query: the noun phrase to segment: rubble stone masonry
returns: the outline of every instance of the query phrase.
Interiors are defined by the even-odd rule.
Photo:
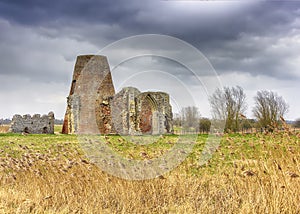
[[[141,92],[137,89],[133,87],[126,87],[116,94],[115,91],[108,62],[106,56],[92,55],[77,56],[70,92],[67,98],[67,107],[62,132],[66,134],[83,133],[118,134],[129,135],[152,134],[162,134],[173,132],[172,117],[172,109],[169,100],[169,94],[162,92]]]
[[[19,115],[14,115],[12,121],[10,129],[10,132],[16,133],[20,133],[41,134],[54,134],[54,114],[55,113],[51,112],[47,115],[45,115],[41,116],[40,114],[36,114],[32,116],[28,114],[23,116]]]

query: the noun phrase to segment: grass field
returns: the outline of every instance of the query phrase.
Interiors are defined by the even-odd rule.
[[[282,132],[272,134],[224,135],[218,149],[208,163],[202,166],[198,166],[198,160],[205,142],[207,135],[199,135],[193,151],[182,164],[172,171],[155,179],[139,181],[124,180],[110,175],[102,171],[85,157],[75,135],[36,135],[0,134],[0,213],[165,213],[300,213],[300,148],[299,143],[300,137],[298,133],[286,133]],[[165,136],[159,139],[156,143],[147,145],[138,145],[127,142],[117,136],[106,136],[107,144],[122,156],[134,159],[149,159],[159,156],[170,149],[176,136]]]

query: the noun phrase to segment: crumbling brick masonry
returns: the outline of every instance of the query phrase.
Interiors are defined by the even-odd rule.
[[[172,117],[172,110],[169,99],[169,94],[162,92],[141,92],[137,89],[132,87],[123,88],[119,93],[115,94],[115,90],[113,84],[111,74],[106,56],[90,55],[78,56],[75,66],[72,83],[69,95],[67,99],[67,106],[62,133],[78,133],[79,120],[80,118],[80,128],[90,133],[113,134],[133,135],[148,134],[164,134],[173,132]],[[87,111],[87,105],[91,103],[91,98],[95,107],[92,111]],[[91,113],[95,115],[95,119],[97,130],[94,130],[95,126],[92,121]],[[91,90],[94,88],[98,89],[95,91]]]

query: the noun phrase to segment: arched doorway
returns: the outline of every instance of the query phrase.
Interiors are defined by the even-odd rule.
[[[27,127],[25,127],[23,131],[25,133],[29,134],[29,128]]]
[[[47,127],[43,127],[43,133],[46,134],[48,133],[48,128]]]
[[[152,134],[153,130],[153,118],[154,120],[153,114],[157,107],[156,103],[150,95],[147,95],[141,102],[141,109],[140,116],[139,127],[142,133],[145,134]]]

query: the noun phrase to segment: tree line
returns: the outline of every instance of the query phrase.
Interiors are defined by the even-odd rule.
[[[182,108],[179,114],[174,119],[174,125],[182,127],[183,130],[207,133],[209,132],[212,120],[217,121],[224,121],[224,132],[237,132],[253,128],[259,129],[261,131],[265,131],[272,132],[276,129],[282,128],[282,124],[285,122],[284,117],[289,110],[289,106],[283,97],[272,91],[264,90],[258,91],[254,99],[255,103],[252,109],[253,114],[255,119],[250,119],[246,118],[245,113],[248,107],[246,100],[246,95],[243,89],[239,86],[233,87],[225,87],[216,89],[212,95],[208,99],[211,107],[212,119],[205,118],[201,118],[198,108],[193,106],[186,107]],[[300,125],[300,119],[295,121],[295,126]]]

